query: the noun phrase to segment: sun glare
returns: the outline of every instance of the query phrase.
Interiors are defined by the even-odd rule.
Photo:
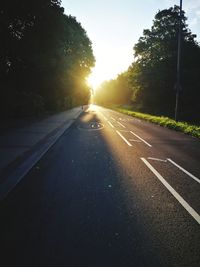
[[[101,76],[101,73],[96,73],[94,70],[88,78],[87,81],[89,85],[90,86],[91,86],[93,90],[96,90],[101,83],[102,83],[104,79],[105,78]]]
[[[126,70],[131,63],[132,58],[131,60],[130,54],[132,53],[132,47],[122,47],[117,49],[113,48],[115,47],[103,46],[96,48],[95,46],[95,50],[96,64],[87,80],[87,81],[90,87],[91,86],[94,91],[100,86],[102,82],[106,80],[115,79],[117,75]],[[125,55],[123,51],[126,48],[127,53],[126,51]]]

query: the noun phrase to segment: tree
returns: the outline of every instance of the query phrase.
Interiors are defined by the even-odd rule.
[[[114,79],[107,81],[103,82],[96,92],[95,91],[94,99],[96,103],[105,105],[108,104],[112,104],[121,105],[130,103],[131,95],[132,95],[132,91],[129,84],[128,77],[128,73],[127,71],[118,75],[116,79]]]
[[[25,102],[30,101],[34,102],[40,101],[37,105],[43,102],[42,106],[49,110],[59,110],[68,108],[78,103],[85,103],[89,96],[89,89],[86,84],[86,78],[94,64],[94,59],[91,42],[88,37],[86,32],[81,25],[74,17],[65,15],[60,0],[36,0],[32,1],[18,0],[13,0],[11,4],[9,1],[3,1],[0,7],[0,32],[1,36],[0,49],[0,107],[1,111],[20,113],[35,113],[33,106],[26,104],[26,107],[32,107],[28,110],[24,109]]]
[[[134,89],[134,95],[133,99],[144,111],[173,116],[175,103],[175,90],[173,90],[176,82],[177,46],[178,35],[179,9],[178,5],[161,11],[156,14],[152,27],[143,31],[143,36],[139,38],[138,43],[134,46],[135,56],[135,61],[130,68],[129,72],[132,85]],[[200,68],[200,48],[198,44],[195,40],[195,36],[187,27],[185,13],[183,12],[181,20],[182,20],[182,56],[181,67],[182,71],[181,80],[183,91],[181,98],[182,112],[182,118],[187,118],[186,113],[184,114],[183,110],[188,111],[188,106],[193,106],[193,116],[194,118],[195,109],[198,109],[195,95],[199,93],[200,88],[200,84],[197,78]]]

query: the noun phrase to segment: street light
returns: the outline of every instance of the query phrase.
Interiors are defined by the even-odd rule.
[[[178,43],[177,60],[177,74],[176,91],[176,97],[175,114],[175,119],[177,122],[178,116],[178,109],[179,99],[179,95],[181,90],[180,75],[180,66],[181,50],[181,44],[182,28],[182,0],[180,0],[180,6],[179,23],[179,28],[178,39]]]

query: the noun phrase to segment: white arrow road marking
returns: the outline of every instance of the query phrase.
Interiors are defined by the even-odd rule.
[[[178,201],[197,222],[198,223],[200,224],[200,215],[184,200],[178,193],[161,175],[145,158],[141,158],[141,159],[144,163],[154,174],[160,181],[168,190]]]

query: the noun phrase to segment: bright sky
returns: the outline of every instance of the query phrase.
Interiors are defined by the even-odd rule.
[[[62,5],[65,9],[65,13],[76,17],[86,31],[93,45],[93,49],[96,60],[96,64],[89,79],[90,83],[95,89],[102,81],[116,77],[120,73],[126,70],[133,61],[133,47],[143,33],[143,29],[150,28],[154,17],[158,10],[161,10],[175,5],[179,5],[180,0],[100,0],[62,0]],[[200,43],[200,0],[183,0],[183,8],[188,18],[188,24],[193,33],[197,34],[197,39]]]

